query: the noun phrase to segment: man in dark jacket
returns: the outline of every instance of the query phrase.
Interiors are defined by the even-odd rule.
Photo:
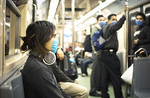
[[[125,14],[122,17],[117,23],[117,16],[114,14],[112,14],[108,16],[108,24],[107,24],[102,28],[103,36],[106,39],[110,38],[109,39],[106,43],[103,49],[99,51],[98,52],[99,56],[100,55],[102,63],[103,61],[102,70],[102,83],[101,88],[102,98],[109,98],[109,94],[107,92],[108,90],[109,78],[109,76],[112,82],[112,86],[113,84],[115,98],[123,98],[122,90],[121,85],[121,75],[120,66],[120,62],[116,54],[117,50],[118,50],[118,46],[117,31],[118,30],[121,28],[124,23],[125,19]],[[125,11],[126,14],[127,9],[128,11],[129,9],[130,8],[126,6],[124,11]]]
[[[146,24],[145,19],[145,15],[143,13],[139,12],[136,16],[136,23],[138,26],[138,27],[135,33],[134,34],[133,48],[131,49],[133,49],[133,53],[139,49],[139,48],[143,48],[147,50],[147,51],[150,50],[150,27]]]

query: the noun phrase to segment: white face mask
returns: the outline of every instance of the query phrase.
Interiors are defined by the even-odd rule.
[[[49,54],[45,55],[44,60],[43,58],[43,62],[47,65],[51,65],[55,63],[56,61],[56,57],[54,53],[50,51],[49,50]]]

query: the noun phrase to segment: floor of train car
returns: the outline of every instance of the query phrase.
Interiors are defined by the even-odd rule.
[[[79,74],[81,74],[81,69],[79,66],[78,69],[79,76],[77,80],[78,81],[80,85],[85,86],[89,91],[90,89],[90,79],[91,69],[89,66],[88,69],[87,68],[89,76],[83,77]],[[110,82],[109,88],[109,92],[108,92],[110,96],[110,98],[115,98],[114,95],[113,88]],[[125,87],[126,86],[122,85],[122,90],[124,96],[125,93]],[[100,97],[89,96],[89,98],[98,98]],[[101,94],[101,92],[97,92],[100,94]]]

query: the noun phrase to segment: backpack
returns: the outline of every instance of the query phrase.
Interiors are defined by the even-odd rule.
[[[102,29],[98,31],[93,34],[92,39],[92,44],[94,47],[96,51],[103,49],[103,48],[106,43],[112,36],[112,35],[107,39],[103,38],[102,33],[103,35],[102,30]],[[107,29],[109,27],[108,25]]]
[[[75,61],[71,60],[70,59],[69,55],[66,53],[64,53],[64,57],[63,61],[60,61],[59,59],[58,65],[63,72],[69,77],[73,80],[77,79],[78,77],[77,65],[76,65]]]
[[[98,30],[100,31],[94,33],[92,37],[92,44],[94,47],[96,51],[101,50],[104,46],[107,40],[105,40],[102,36],[102,30]]]
[[[92,52],[91,39],[90,35],[87,35],[84,42],[84,48],[85,52]]]

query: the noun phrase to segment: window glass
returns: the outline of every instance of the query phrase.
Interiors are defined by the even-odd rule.
[[[6,7],[6,15],[5,28],[5,56],[9,55],[9,48],[10,34],[10,11],[8,7]]]
[[[19,27],[17,26],[16,28],[17,22],[18,24],[17,17],[6,5],[6,9],[5,24],[5,58],[8,58],[14,55],[15,54],[21,53],[20,52],[20,50],[18,48],[18,39],[21,39],[17,37],[19,37],[17,32],[18,32]]]
[[[150,7],[147,7],[145,10],[146,19],[146,23],[150,26]]]

